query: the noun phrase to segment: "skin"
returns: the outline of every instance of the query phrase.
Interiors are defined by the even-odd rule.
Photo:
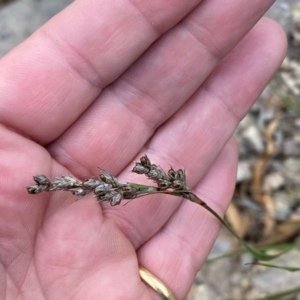
[[[232,135],[239,122],[245,115],[279,67],[286,50],[286,38],[279,26],[271,20],[260,19],[274,1],[209,0],[130,1],[78,0],[56,16],[23,43],[0,60],[0,169],[0,299],[160,299],[156,293],[139,279],[138,266],[142,265],[163,281],[179,299],[184,299],[213,244],[221,227],[218,221],[201,207],[188,201],[169,196],[155,196],[137,199],[125,206],[111,207],[107,203],[97,204],[91,195],[77,201],[70,193],[61,192],[27,195],[25,187],[33,183],[32,175],[44,174],[52,178],[63,175],[72,174],[82,179],[98,175],[98,166],[117,176],[119,180],[152,184],[143,177],[129,172],[139,157],[146,153],[153,162],[168,170],[171,165],[174,169],[185,168],[188,186],[218,213],[224,214],[229,203],[234,189],[237,163],[237,147]]]

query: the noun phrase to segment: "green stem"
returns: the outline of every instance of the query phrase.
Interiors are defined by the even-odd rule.
[[[189,200],[200,205],[209,212],[221,222],[231,233],[235,237],[256,259],[264,261],[268,261],[276,258],[282,254],[281,253],[274,255],[269,255],[262,251],[257,250],[253,248],[246,242],[241,238],[239,236],[231,226],[218,214],[209,206],[201,199],[195,195],[195,194],[188,190],[174,191],[162,190],[158,190],[158,188],[133,183],[129,183],[136,186],[140,189],[141,193],[138,193],[137,197],[141,197],[152,194],[166,194],[184,198]]]

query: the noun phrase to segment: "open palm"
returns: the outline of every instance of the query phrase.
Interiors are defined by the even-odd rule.
[[[44,174],[52,178],[69,173],[81,179],[97,175],[99,166],[125,181],[136,181],[137,176],[128,172],[134,161],[146,152],[153,162],[167,168],[185,168],[189,187],[219,213],[223,214],[230,200],[234,186],[237,161],[237,150],[232,135],[238,123],[252,105],[280,64],[286,48],[284,34],[274,22],[266,19],[257,22],[274,1],[225,1],[221,0],[201,1],[134,1],[78,0],[54,18],[27,40],[0,60],[0,167],[0,299],[159,299],[158,295],[141,281],[138,270],[140,264],[161,279],[180,300],[184,298],[209,251],[220,229],[219,222],[196,204],[169,196],[156,196],[138,199],[126,206],[111,207],[106,203],[100,205],[89,195],[80,200],[66,192],[44,193],[35,196],[27,194],[25,187],[32,183],[32,175]]]

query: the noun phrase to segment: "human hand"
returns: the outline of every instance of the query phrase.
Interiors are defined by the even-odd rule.
[[[97,176],[98,166],[126,181],[136,181],[136,175],[127,174],[134,161],[146,152],[153,162],[167,168],[171,165],[174,169],[185,168],[189,187],[218,213],[224,214],[234,190],[237,161],[237,148],[232,136],[236,127],[278,68],[285,54],[286,43],[284,34],[274,22],[266,19],[258,20],[274,1],[177,1],[83,1],[77,0],[0,61],[0,131],[1,141],[0,256],[1,260],[0,299],[159,299],[158,295],[140,280],[139,265],[144,267],[161,279],[180,300],[184,298],[217,237],[221,225],[216,219],[196,204],[169,196],[153,196],[135,200],[127,206],[110,207],[107,203],[97,205],[94,198],[87,196],[79,201],[67,193],[45,193],[34,196],[27,194],[25,187],[32,182],[32,175],[44,174],[52,178],[70,173],[79,178]]]

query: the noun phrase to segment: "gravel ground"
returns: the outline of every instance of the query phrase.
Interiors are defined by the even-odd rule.
[[[276,2],[267,15],[275,19],[282,25],[289,39],[289,49],[287,57],[278,75],[266,89],[252,110],[243,121],[236,133],[240,148],[240,161],[234,205],[228,214],[229,221],[238,226],[248,220],[250,225],[243,231],[259,244],[262,240],[271,242],[279,236],[283,238],[279,242],[285,241],[287,236],[278,234],[282,230],[281,224],[292,218],[297,218],[300,195],[300,156],[300,118],[295,111],[293,103],[300,103],[300,0],[283,0]],[[245,254],[238,258],[221,260],[205,265],[196,278],[187,300],[206,299],[234,300],[251,299],[278,292],[299,285],[299,274],[244,264],[252,260],[251,255]],[[72,1],[68,0],[26,0],[18,1],[0,0],[0,58],[4,55]],[[259,206],[254,200],[258,197],[252,193],[245,191],[253,182],[255,168],[262,157],[267,167],[266,175],[258,180],[263,196],[269,196],[272,209],[267,208],[267,213],[272,213],[272,221],[263,216],[254,226],[252,217],[244,219],[232,219],[233,213],[241,204],[249,209],[252,205],[252,214],[266,213],[266,207]],[[217,241],[210,255],[217,255],[230,250],[232,246],[232,237],[224,230]],[[281,265],[300,265],[300,250],[294,250],[279,258],[274,264]],[[276,151],[266,160],[266,143],[274,143]],[[289,238],[297,236],[298,229],[293,231],[284,229],[290,234]],[[260,236],[250,236],[249,229],[260,232]],[[295,296],[283,299],[300,299],[300,294]],[[268,141],[267,129],[271,132],[272,137]],[[261,225],[264,229],[257,229],[257,224]]]

